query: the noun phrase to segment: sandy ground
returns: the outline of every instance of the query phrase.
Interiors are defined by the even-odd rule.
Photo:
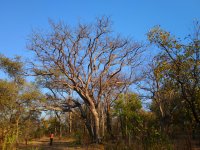
[[[22,144],[19,145],[17,149],[18,150],[104,150],[104,146],[102,145],[92,145],[88,146],[84,145],[77,145],[73,139],[67,139],[59,140],[58,138],[54,138],[53,144],[51,147],[49,144],[49,138],[45,137],[39,140],[35,140],[28,143],[28,145]]]

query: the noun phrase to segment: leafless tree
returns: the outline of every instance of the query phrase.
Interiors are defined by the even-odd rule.
[[[57,23],[50,23],[52,31],[43,33],[33,32],[27,48],[34,52],[36,56],[34,62],[32,60],[32,70],[36,75],[47,76],[52,80],[52,84],[62,87],[65,91],[71,90],[75,91],[80,97],[89,109],[94,119],[93,137],[92,137],[95,142],[99,141],[100,132],[99,125],[99,109],[100,103],[108,89],[117,88],[122,85],[130,85],[135,79],[136,72],[135,68],[140,64],[139,57],[143,51],[140,43],[133,42],[130,38],[123,38],[119,35],[115,35],[111,30],[111,25],[109,19],[105,17],[96,20],[96,23],[92,24],[78,24],[78,26],[74,28],[70,28],[70,27],[61,22]]]

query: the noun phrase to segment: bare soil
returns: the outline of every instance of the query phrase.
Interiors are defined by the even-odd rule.
[[[92,145],[94,144],[87,145],[83,145],[77,144],[75,140],[73,139],[67,138],[69,139],[62,139],[54,138],[52,147],[49,144],[49,138],[47,137],[45,137],[40,139],[34,140],[28,143],[28,145],[25,145],[25,143],[21,143],[17,148],[17,150],[75,150],[73,149],[82,150],[104,150],[104,146],[102,145]]]

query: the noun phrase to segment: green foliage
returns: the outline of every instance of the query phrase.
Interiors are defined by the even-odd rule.
[[[0,125],[1,137],[3,140],[4,145],[3,146],[4,149],[11,149],[11,148],[15,143],[19,142],[20,138],[24,138],[26,137],[26,133],[22,131],[27,131],[25,132],[29,133],[34,131],[34,124],[30,124],[30,120],[33,123],[37,123],[37,121],[39,113],[35,112],[32,111],[32,110],[38,102],[44,99],[44,97],[41,93],[39,89],[37,88],[32,84],[27,83],[23,77],[22,72],[23,74],[23,66],[18,57],[13,60],[12,60],[1,55],[0,58],[0,69],[1,69],[13,80],[6,80],[0,79]]]
[[[59,92],[60,96],[65,97],[69,88],[76,91],[86,101],[89,95],[94,101],[98,92],[103,94],[98,99],[105,98],[105,102],[102,106],[109,106],[109,115],[111,110],[113,118],[105,118],[106,114],[104,110],[99,110],[100,128],[103,134],[106,123],[110,122],[112,129],[113,137],[121,137],[119,145],[114,145],[116,149],[128,149],[133,146],[139,149],[172,149],[174,140],[177,133],[182,133],[188,135],[190,131],[198,131],[200,122],[200,27],[197,23],[197,29],[194,37],[188,36],[182,41],[174,36],[169,32],[164,30],[158,26],[153,28],[148,34],[148,38],[150,42],[160,48],[160,52],[154,57],[150,74],[149,75],[150,90],[152,94],[152,102],[150,106],[150,111],[143,110],[141,100],[137,94],[131,93],[121,94],[111,107],[111,101],[117,93],[108,96],[108,100],[106,95],[113,92],[106,92],[114,89],[121,91],[122,83],[117,80],[123,80],[121,74],[117,75],[115,79],[113,77],[120,72],[125,64],[129,65],[130,59],[121,61],[128,53],[122,58],[118,57],[119,52],[117,49],[121,49],[120,52],[125,52],[123,48],[117,48],[119,44],[120,39],[117,39],[114,44],[113,39],[107,39],[102,42],[98,35],[94,40],[96,46],[103,47],[104,52],[100,51],[96,54],[97,51],[102,49],[91,48],[86,41],[90,42],[94,35],[93,31],[86,36],[86,28],[80,28],[83,36],[77,35],[78,39],[75,43],[70,40],[68,44],[64,42],[59,43],[60,39],[66,38],[70,32],[61,38],[57,35],[64,31],[55,26],[55,35],[43,41],[42,36],[33,36],[33,49],[40,58],[43,68],[37,68],[37,64],[32,71],[37,75],[42,75],[36,78],[37,84],[25,82],[24,74],[24,65],[19,56],[11,59],[0,54],[0,69],[7,75],[9,79],[0,79],[0,135],[3,140],[3,149],[13,149],[16,143],[20,140],[35,138],[40,137],[52,131],[56,133],[68,132],[72,133],[74,138],[78,144],[82,144],[88,133],[82,130],[83,126],[78,109],[74,108],[72,116],[66,118],[66,114],[63,118],[57,116],[41,119],[40,112],[34,111],[36,106],[45,101],[57,105],[56,101],[46,101],[46,97],[42,94],[39,87],[51,88],[55,92],[54,99]],[[88,111],[84,115],[90,125],[93,132],[95,131],[95,127],[94,116],[92,116],[88,109],[89,103],[84,103]],[[68,46],[65,53],[60,51],[66,46],[73,45],[71,49],[76,50],[80,49],[81,52],[68,51]],[[104,56],[109,49],[115,50],[115,46],[117,51],[115,53],[111,52],[109,57]],[[87,84],[80,78],[82,74],[83,79],[91,77],[91,83]],[[116,68],[112,66],[116,64],[121,67],[116,73],[112,73]],[[90,55],[85,53],[94,49],[96,50]],[[91,87],[95,87],[84,95],[84,90],[86,91]],[[93,61],[94,53],[99,57]],[[99,65],[86,63],[99,62]],[[83,51],[85,47],[89,47],[88,51]],[[112,62],[123,62],[121,65]],[[64,97],[63,103],[68,104]],[[54,96],[49,95],[49,100]],[[71,123],[67,126],[67,121]],[[67,130],[70,125],[70,131]],[[82,42],[78,41],[83,38]],[[103,74],[98,75],[101,71]],[[67,38],[71,39],[71,35]],[[87,45],[79,45],[83,43]],[[61,127],[59,131],[57,127]],[[125,45],[128,42],[124,41]],[[112,130],[107,128],[107,131]],[[80,80],[82,85],[80,87]]]
[[[0,80],[0,105],[1,109],[3,109],[3,106],[8,106],[9,104],[11,109],[13,105],[16,105],[13,102],[18,93],[18,90],[15,84],[14,83],[3,80]]]
[[[193,116],[196,122],[196,123],[200,123],[200,99],[199,95],[200,91],[200,59],[199,55],[200,47],[200,39],[199,41],[200,34],[199,29],[200,31],[200,26],[198,22],[195,23],[196,29],[194,32],[194,37],[189,36],[185,38],[188,41],[181,41],[173,36],[168,32],[158,27],[153,28],[148,34],[149,41],[159,47],[161,51],[154,59],[155,63],[154,72],[154,76],[161,89],[160,88],[158,92],[163,96],[163,92],[167,94],[165,87],[168,81],[173,85],[171,89],[175,95],[180,95],[178,96],[182,98],[172,100],[170,104],[176,103],[176,106],[180,106],[185,108],[186,112]],[[169,96],[169,91],[168,94]]]
[[[161,28],[159,27],[161,26],[157,26],[152,29],[151,30],[147,35],[150,42],[155,44],[159,47],[163,49],[164,47],[165,51],[167,49],[171,52],[181,52],[181,49],[182,51],[184,47],[180,42],[180,41],[173,36],[172,37],[171,33],[166,31]]]
[[[15,82],[16,82],[20,84],[23,84],[24,80],[23,75],[23,63],[21,61],[20,57],[18,56],[13,59],[8,58],[2,55],[0,55],[0,69],[1,69],[7,74],[9,74],[7,75],[15,80]]]
[[[115,101],[114,110],[114,115],[118,116],[119,117],[121,122],[122,134],[126,135],[127,133],[132,132],[137,132],[141,129],[138,128],[141,121],[140,114],[139,116],[139,111],[140,111],[142,107],[141,102],[138,96],[139,95],[137,95],[133,93],[127,93],[129,94],[124,94],[120,95],[118,100]]]
[[[138,96],[139,95],[137,95],[133,93],[128,93],[130,94],[121,94],[118,99],[118,100],[115,101],[115,105],[114,106],[115,110],[115,114],[119,116],[122,115],[129,117],[130,115],[130,119],[133,115],[134,117],[138,111],[142,108],[141,102]]]
[[[17,138],[16,136],[17,135],[10,132],[5,136],[5,140],[4,138],[2,149],[5,150],[9,149],[13,149],[13,147]]]

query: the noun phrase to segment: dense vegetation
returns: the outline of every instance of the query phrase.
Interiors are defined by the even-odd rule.
[[[32,52],[33,59],[26,62],[21,57],[8,58],[2,54],[0,57],[0,68],[3,73],[0,82],[0,134],[1,144],[3,149],[11,149],[16,146],[21,142],[25,141],[26,143],[32,139],[48,136],[51,131],[60,138],[67,137],[72,137],[76,139],[77,144],[104,143],[108,149],[129,149],[133,148],[138,149],[191,149],[195,142],[199,140],[200,128],[200,28],[198,21],[194,25],[194,32],[181,40],[172,35],[158,26],[153,28],[147,34],[149,42],[158,50],[150,60],[144,59],[153,48],[144,44],[136,42],[129,38],[125,38],[113,32],[108,18],[104,17],[99,19],[93,24],[79,24],[75,27],[70,27],[62,22],[56,23],[50,22],[51,30],[43,32],[37,31],[33,32],[26,47]],[[145,102],[148,102],[148,108],[143,107]]]

